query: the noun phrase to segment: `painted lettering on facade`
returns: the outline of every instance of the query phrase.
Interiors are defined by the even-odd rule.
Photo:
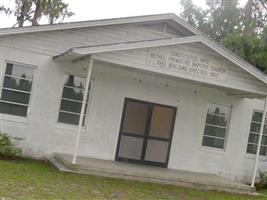
[[[226,67],[219,66],[212,60],[214,59],[204,56],[195,54],[182,50],[170,50],[166,51],[159,52],[155,51],[148,51],[148,55],[147,60],[148,64],[154,67],[159,67],[179,73],[184,73],[203,77],[222,80],[226,79],[227,71]]]

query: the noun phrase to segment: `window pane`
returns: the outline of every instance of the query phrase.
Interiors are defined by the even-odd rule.
[[[250,132],[249,139],[249,143],[259,144],[258,143],[259,135],[251,133]]]
[[[21,116],[27,116],[28,106],[30,98],[30,93],[26,93],[22,91],[30,92],[31,91],[33,75],[34,70],[35,69],[24,66],[16,64],[7,63],[6,68],[3,84],[3,86],[1,100],[11,102],[9,103],[0,102],[1,107],[0,110],[3,113]],[[24,105],[26,106],[17,105],[12,103],[26,104]],[[11,90],[22,90],[20,91],[13,91]],[[26,79],[30,79],[31,80],[26,80]]]
[[[262,113],[257,112],[253,112],[252,119],[252,121],[259,122],[261,123],[262,117]]]
[[[149,138],[147,145],[145,157],[145,160],[150,161],[164,163],[166,162],[168,152],[169,142],[156,140],[150,139]]]
[[[139,135],[143,135],[145,131],[146,125],[147,115],[148,109],[148,105],[144,103],[127,101],[126,103],[126,107],[123,121],[123,126],[122,131],[125,133],[130,133]]]
[[[4,87],[18,90],[28,91],[30,92],[31,90],[32,82],[33,81],[27,80],[16,78],[5,76],[4,81]]]
[[[265,124],[264,127],[263,134],[266,135],[267,135],[267,126]]]
[[[262,135],[264,136],[262,136],[262,141],[261,145],[267,145],[267,136]]]
[[[2,96],[1,100],[13,102],[25,104],[28,104],[29,102],[30,94],[29,94],[18,92],[11,91],[4,89],[2,91]]]
[[[206,125],[204,133],[204,135],[216,136],[217,137],[225,138],[226,132],[226,128],[215,127],[207,125]]]
[[[251,132],[260,133],[261,124],[255,123],[252,122],[251,125],[250,130]]]
[[[153,109],[152,114],[150,127],[149,132],[149,136],[151,136],[161,138],[169,139],[170,137],[172,126],[174,113],[174,109],[172,108],[160,106],[154,106]]]
[[[207,116],[206,123],[209,124],[221,126],[226,127],[227,123],[227,118],[222,116],[213,115],[207,114]]]
[[[63,92],[63,98],[73,99],[74,100],[83,101],[84,90],[76,88],[72,88],[64,87]]]
[[[249,144],[248,143],[247,149],[247,153],[256,154],[257,152],[257,145]],[[260,155],[265,156],[267,155],[267,147],[265,146],[261,146],[260,151]]]
[[[82,103],[69,101],[67,100],[62,100],[61,103],[60,110],[71,112],[80,114],[79,113],[81,112]],[[85,108],[85,112],[86,114],[86,110]]]
[[[34,69],[20,65],[7,63],[6,72],[5,74],[8,75],[18,77],[30,79],[33,79],[33,73]]]
[[[27,116],[27,112],[28,108],[27,106],[22,106],[11,104],[6,103],[2,102],[0,102],[0,112],[2,113],[14,115],[23,116],[25,116],[23,117]]]
[[[82,88],[84,88],[86,80],[87,79],[71,75],[70,75],[66,76],[66,78],[65,85],[73,87]]]
[[[267,154],[267,147],[263,146],[261,146],[260,151],[260,155],[265,156],[267,155],[266,152]]]
[[[84,89],[85,81],[86,79],[79,77],[78,77],[71,75],[66,75],[65,78],[65,84],[62,93],[62,97],[60,107],[60,111],[59,115],[58,122],[67,123],[71,124],[78,125],[79,121],[79,117],[81,110],[84,93]],[[89,98],[89,94],[88,92],[87,102],[84,113],[86,115],[88,104]],[[85,116],[84,118],[83,122],[84,120],[85,122]],[[67,112],[71,112],[72,113],[67,113]],[[83,124],[84,126],[84,121]]]
[[[79,121],[80,115],[78,115],[72,114],[61,112],[59,113],[58,122],[70,124],[77,125],[79,124]],[[83,119],[83,125],[82,123],[83,127],[85,123],[85,115]]]
[[[247,149],[247,153],[256,154],[257,150],[257,145],[249,144],[248,143]]]
[[[209,104],[209,106],[208,113],[213,114],[225,115],[227,116],[229,114],[230,108],[227,106],[213,104]]]
[[[209,104],[209,107],[206,119],[206,123],[202,144],[204,146],[205,146],[224,149],[224,141],[226,137],[227,133],[228,120],[229,120],[231,108],[230,106],[226,106],[213,104]]]
[[[224,140],[222,139],[215,138],[204,136],[203,139],[202,145],[205,146],[217,148],[223,149],[224,147]]]
[[[248,144],[247,149],[247,153],[251,153],[256,154],[258,144],[259,140],[259,136],[261,127],[262,113],[254,111],[252,115],[252,123],[251,121],[250,131],[251,131],[249,135],[248,143],[254,143],[254,145],[250,144]],[[264,127],[263,134],[262,138],[260,151],[260,155],[266,155],[266,149],[267,147],[261,145],[267,145],[267,126],[265,125]],[[253,134],[253,132],[257,133],[259,134]],[[265,122],[266,124],[266,119]]]
[[[142,148],[143,144],[143,138],[134,137],[126,136],[122,135],[121,138],[120,143],[119,152],[118,156],[123,158],[127,158],[139,160],[141,159]]]

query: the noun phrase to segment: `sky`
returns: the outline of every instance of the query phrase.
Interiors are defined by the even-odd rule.
[[[69,5],[70,10],[76,14],[70,18],[64,21],[79,21],[101,19],[112,18],[133,16],[154,14],[167,13],[174,13],[179,14],[181,11],[180,0],[62,0]],[[4,14],[0,14],[0,28],[8,27],[12,27],[15,23],[15,18],[10,16],[10,17],[5,16]],[[7,5],[14,8],[14,0],[0,0],[0,4]],[[206,8],[205,1],[207,0],[193,0],[194,4],[203,8]],[[240,0],[240,5],[244,5],[247,0]]]

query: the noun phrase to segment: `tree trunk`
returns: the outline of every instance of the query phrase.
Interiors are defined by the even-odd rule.
[[[25,21],[26,21],[28,16],[27,15],[31,7],[32,4],[33,3],[28,0],[22,0],[21,10],[18,16],[17,17],[17,22],[19,27],[23,27]]]
[[[54,17],[50,17],[49,22],[50,25],[54,24]]]
[[[39,25],[38,21],[40,18],[42,14],[42,5],[41,7],[42,0],[38,0],[36,1],[35,2],[36,7],[35,10],[34,15],[32,19],[32,26],[37,26]]]

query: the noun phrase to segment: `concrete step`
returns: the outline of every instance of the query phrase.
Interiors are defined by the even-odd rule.
[[[247,194],[251,194],[255,192],[255,190],[249,186],[244,184],[232,181],[218,176],[214,174],[207,174],[174,170],[148,166],[144,166],[132,164],[88,158],[80,157],[77,160],[77,164],[73,165],[71,162],[71,157],[67,155],[56,154],[51,158],[49,160],[55,167],[61,171],[78,173],[115,178],[125,179],[146,182],[150,182],[164,184],[168,184],[186,187],[196,188],[206,190],[213,190],[229,192]]]
[[[53,155],[51,156],[50,156],[46,158],[49,163],[58,170],[62,172],[73,172],[72,170],[65,166],[65,164],[63,163]]]

